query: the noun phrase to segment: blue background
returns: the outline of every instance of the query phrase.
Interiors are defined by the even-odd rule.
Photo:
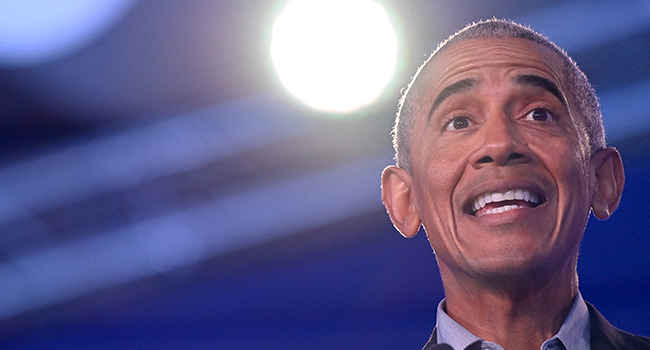
[[[10,349],[419,349],[425,344],[434,325],[436,304],[444,297],[435,258],[422,231],[413,239],[404,239],[394,230],[380,202],[379,178],[382,167],[391,164],[390,130],[400,90],[439,41],[472,21],[493,17],[514,19],[533,26],[565,48],[587,74],[600,94],[610,144],[619,148],[628,178],[621,205],[609,221],[590,219],[579,257],[580,288],[585,299],[595,305],[616,327],[650,337],[650,215],[650,108],[650,3],[646,1],[380,1],[394,21],[400,43],[399,63],[395,78],[375,103],[349,115],[329,115],[309,110],[289,96],[279,84],[267,58],[269,29],[283,3],[270,1],[163,1],[139,0],[100,37],[65,56],[43,63],[0,67],[0,347]]]

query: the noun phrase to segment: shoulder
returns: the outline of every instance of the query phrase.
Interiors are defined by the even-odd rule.
[[[591,350],[619,349],[623,350],[630,349],[641,350],[645,349],[650,350],[650,338],[641,336],[637,336],[627,332],[617,329],[612,325],[597,311],[593,305],[587,303],[590,315],[591,331]]]
[[[429,340],[425,346],[422,350],[430,350],[434,348],[435,345],[436,347],[437,341],[437,326],[434,328]]]

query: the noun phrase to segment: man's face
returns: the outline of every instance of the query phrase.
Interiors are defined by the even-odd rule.
[[[519,275],[559,265],[567,267],[574,261],[590,210],[592,193],[589,172],[590,153],[587,138],[581,130],[582,118],[568,99],[567,88],[560,61],[554,52],[538,44],[522,39],[508,38],[504,39],[474,39],[454,44],[434,58],[419,77],[421,86],[418,105],[410,138],[412,176],[411,199],[419,214],[442,270],[460,271],[471,276]]]

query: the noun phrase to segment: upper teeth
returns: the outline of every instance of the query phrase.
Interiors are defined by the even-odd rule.
[[[499,192],[487,193],[478,197],[473,204],[474,213],[475,212],[485,207],[485,205],[489,203],[506,201],[511,200],[523,200],[535,204],[539,204],[539,198],[534,194],[526,190],[518,189],[514,190],[510,190],[506,192]]]

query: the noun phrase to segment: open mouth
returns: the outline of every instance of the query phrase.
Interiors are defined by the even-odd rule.
[[[471,215],[479,217],[485,215],[500,213],[520,208],[533,208],[542,204],[545,200],[543,196],[529,190],[519,189],[512,189],[505,192],[491,192],[483,194],[468,203],[465,208],[465,212]]]

